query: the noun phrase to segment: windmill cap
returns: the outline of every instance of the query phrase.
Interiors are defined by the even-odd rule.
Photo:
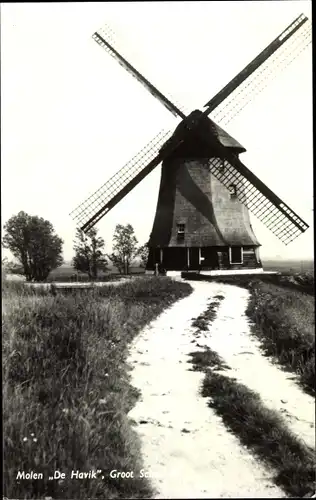
[[[202,131],[211,136],[215,133],[218,139],[223,146],[236,149],[240,152],[245,152],[246,150],[239,142],[230,135],[222,128],[207,116],[203,116],[201,120],[201,127]],[[202,112],[199,110],[195,110],[187,116],[187,120],[193,120],[197,119],[201,116]]]
[[[195,110],[181,121],[176,128],[172,136],[177,136],[181,137],[185,130],[186,130],[192,126],[195,120],[200,119],[200,122],[197,129],[192,131],[192,137],[193,141],[189,141],[195,143],[195,148],[196,150],[198,138],[203,138],[203,146],[201,145],[204,150],[204,144],[211,148],[214,143],[214,134],[223,147],[231,148],[241,153],[247,151],[241,144],[207,116],[202,116],[201,118],[202,112],[199,110]]]
[[[218,138],[222,145],[226,147],[235,148],[233,149],[238,149],[240,153],[245,152],[246,152],[246,149],[234,138],[223,129],[217,124],[214,121],[213,123],[215,126],[217,133]]]

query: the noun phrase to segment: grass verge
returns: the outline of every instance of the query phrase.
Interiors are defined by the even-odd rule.
[[[139,396],[137,392],[130,384],[129,368],[126,363],[129,344],[141,329],[175,301],[190,294],[192,290],[188,284],[157,277],[140,279],[114,286],[51,296],[46,289],[31,289],[16,283],[3,285],[3,373],[4,495],[9,498],[38,499],[48,497],[61,499],[148,498],[152,492],[147,479],[138,477],[142,464],[139,442],[127,416]],[[100,471],[94,479],[71,479],[71,470],[81,472]],[[122,471],[133,471],[134,478],[112,479],[108,474],[115,469]],[[17,479],[18,471],[42,473],[43,479]],[[64,473],[64,478],[48,480],[55,470]]]
[[[314,454],[303,444],[284,426],[284,422],[277,413],[265,407],[261,400],[259,395],[231,378],[218,373],[208,373],[204,381],[202,395],[211,398],[209,404],[223,420],[225,424],[239,439],[249,449],[276,471],[274,480],[277,485],[283,488],[285,492],[292,496],[302,496],[315,490],[315,467]]]
[[[267,354],[276,357],[284,367],[297,373],[302,386],[307,393],[315,396],[315,333],[314,298],[297,291],[286,289],[265,283],[259,282],[250,287],[251,295],[246,312],[249,318],[254,322],[253,333],[260,339],[262,346]]]

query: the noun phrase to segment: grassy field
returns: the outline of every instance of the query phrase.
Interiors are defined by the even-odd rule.
[[[63,265],[52,271],[49,275],[46,281],[49,282],[85,282],[89,281],[89,277],[87,273],[78,272],[69,264],[63,264]],[[99,271],[97,281],[105,282],[117,279],[121,276],[116,268],[110,265],[107,273]],[[138,275],[142,276],[145,272],[145,270],[143,267],[135,266],[130,266],[130,275]]]
[[[314,273],[314,260],[297,260],[275,259],[263,259],[263,268],[268,271],[279,271],[283,273],[298,273],[302,274],[307,273]]]
[[[258,336],[266,353],[275,357],[285,367],[298,373],[303,387],[309,393],[315,395],[315,303],[314,296],[295,289],[263,282],[256,282],[251,285],[251,296],[248,306],[247,313],[255,325],[253,329],[254,334]]]
[[[307,260],[279,260],[263,259],[263,268],[266,270],[282,272],[284,274],[295,274],[314,273],[314,265],[313,261]],[[90,281],[88,274],[76,271],[71,264],[68,262],[53,270],[49,275],[46,281],[49,282],[85,282]],[[109,265],[109,269],[106,273],[99,271],[97,280],[106,282],[117,279],[121,276],[118,271],[114,266]],[[134,276],[142,276],[145,272],[145,268],[138,265],[134,265],[130,267],[130,274]]]
[[[311,493],[315,487],[315,458],[314,453],[286,428],[278,413],[265,407],[259,395],[233,378],[225,375],[225,370],[230,369],[216,352],[205,346],[203,351],[199,350],[191,353],[191,361],[194,369],[205,373],[201,394],[208,399],[208,404],[222,419],[225,425],[240,441],[244,445],[274,472],[274,482],[291,496],[298,497]],[[208,309],[192,322],[197,335],[207,327],[215,318],[220,304],[220,295],[208,305]]]
[[[151,490],[147,480],[137,477],[142,465],[139,442],[126,416],[140,395],[130,385],[129,369],[125,362],[129,344],[141,328],[176,300],[191,293],[192,289],[188,284],[176,282],[166,278],[141,278],[133,282],[127,282],[118,287],[110,286],[89,291],[77,291],[69,295],[52,296],[44,289],[31,290],[20,283],[4,283],[2,287],[3,299],[3,417],[4,452],[4,495],[9,498],[35,499],[50,497],[61,499],[116,498],[144,498],[150,496]],[[97,471],[96,478],[70,479],[71,471],[90,471]],[[113,479],[108,474],[115,469],[122,471],[134,471],[135,478]],[[42,473],[43,479],[24,479],[16,477],[19,471]],[[55,480],[48,480],[55,470],[66,475]]]

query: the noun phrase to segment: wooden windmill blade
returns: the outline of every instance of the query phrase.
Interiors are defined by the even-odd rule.
[[[172,131],[161,130],[147,145],[102,186],[75,209],[70,214],[82,230],[86,232],[90,229],[152,171],[166,156],[166,151],[163,155],[159,153],[161,147],[172,135]],[[150,82],[125,58],[114,48],[113,33],[109,27],[105,27],[92,35],[92,38],[125,69],[135,78],[176,117],[184,118],[185,114],[183,110],[164,95]]]
[[[172,131],[161,130],[149,143],[103,185],[75,209],[70,214],[83,231],[87,231],[93,227],[99,220],[151,172],[162,160],[159,151],[161,147],[172,135]]]
[[[130,74],[136,79],[156,98],[176,117],[184,118],[186,114],[183,106],[175,104],[174,98],[170,99],[165,95],[163,94],[143,75],[114,47],[115,43],[113,39],[114,35],[111,29],[107,27],[105,27],[96,32],[91,37],[110,55]]]
[[[262,63],[260,67],[231,92],[231,94],[220,103],[211,114],[212,119],[224,126],[231,122],[253,99],[267,87],[269,83],[273,80],[283,71],[311,44],[312,36],[311,21],[303,19],[299,27],[285,43],[267,59]]]
[[[167,155],[167,151],[174,149],[170,147],[162,153],[160,153],[161,146],[172,136],[172,131],[161,130],[155,137],[112,177],[95,192],[76,208],[70,214],[82,230],[86,232],[90,229],[107,213],[149,174]],[[135,78],[176,117],[185,118],[185,114],[183,110],[162,93],[148,80],[125,58],[114,48],[113,33],[111,29],[107,26],[92,35],[92,38],[128,72]]]
[[[219,124],[223,122],[223,112],[225,117],[225,125],[244,108],[255,94],[254,90],[261,92],[267,83],[294,60],[311,42],[311,26],[307,17],[302,13],[289,25],[257,56],[241,71],[219,92],[203,106],[208,108],[210,115],[216,108],[216,112],[213,116]],[[174,115],[183,118],[188,114],[182,104],[176,103],[174,97],[170,98],[163,94],[136,69],[115,47],[118,43],[112,30],[108,25],[95,32],[92,37],[105,51],[118,61],[121,66],[136,79]],[[240,100],[238,106],[237,95]]]
[[[302,219],[283,201],[240,161],[238,157],[226,152],[226,157],[223,166],[223,160],[218,158],[212,159],[209,164],[212,174],[229,190],[233,187],[235,196],[280,240],[287,245],[308,229],[308,224]]]
[[[214,110],[242,84],[252,74],[289,40],[294,35],[295,35],[308,20],[307,16],[301,14],[276,38],[259,54],[220,91],[210,100],[203,106],[208,109],[210,114]]]

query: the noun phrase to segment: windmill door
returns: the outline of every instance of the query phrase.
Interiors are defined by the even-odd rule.
[[[189,251],[189,269],[197,271],[199,268],[199,248],[192,247],[188,249]]]
[[[219,269],[219,265],[218,254],[216,248],[212,247],[206,247],[201,249],[201,268],[206,270],[210,270]]]
[[[170,247],[165,249],[164,248],[163,257],[163,267],[167,270],[183,270],[187,269],[187,249],[184,247]]]

